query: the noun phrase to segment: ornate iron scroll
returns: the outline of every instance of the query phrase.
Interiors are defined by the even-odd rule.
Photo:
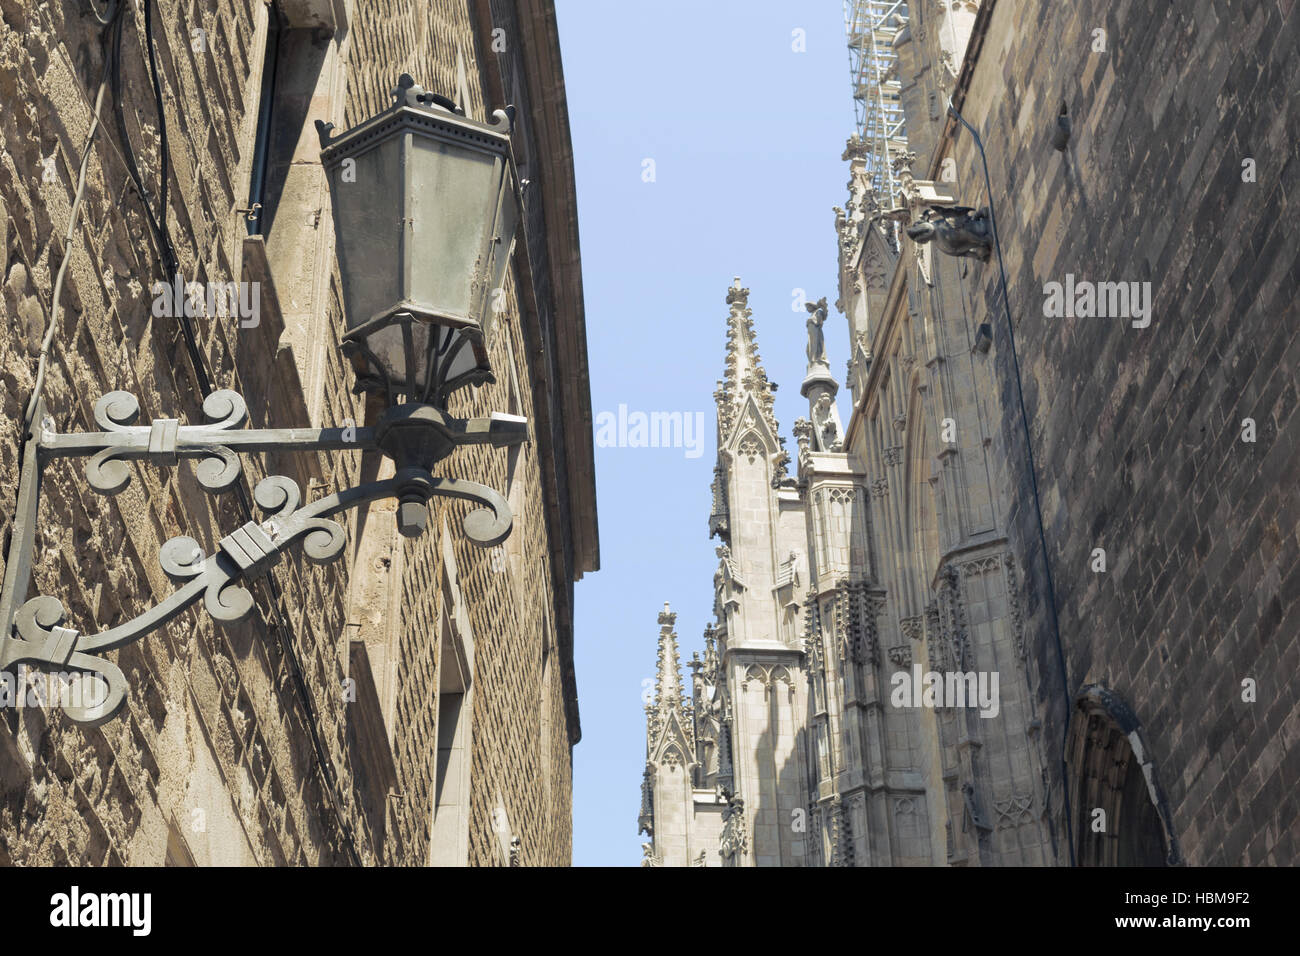
[[[248,412],[242,397],[229,390],[210,394],[202,406],[210,424],[186,427],[173,419],[154,420],[150,426],[132,426],[140,411],[135,397],[123,392],[108,393],[95,404],[94,417],[103,432],[58,434],[46,418],[26,447],[19,503],[0,607],[0,670],[13,670],[18,664],[80,678],[77,693],[63,696],[59,704],[72,720],[95,727],[116,717],[125,703],[128,683],[119,667],[101,656],[164,626],[200,599],[212,619],[225,627],[242,621],[252,613],[255,603],[247,584],[268,572],[291,546],[300,541],[307,559],[322,564],[342,555],[347,535],[331,517],[377,499],[453,497],[485,505],[466,514],[461,525],[469,538],[482,547],[497,545],[509,535],[513,520],[506,500],[494,490],[475,482],[434,476],[424,467],[400,467],[392,478],[346,489],[304,505],[299,485],[288,477],[273,474],[257,483],[253,499],[266,516],[260,521],[251,520],[221,539],[212,553],[206,555],[193,538],[181,535],[165,542],[158,555],[162,570],[181,586],[159,604],[131,620],[100,633],[86,634],[62,625],[67,612],[57,598],[43,594],[18,605],[29,585],[35,531],[36,497],[41,467],[51,458],[90,455],[85,471],[90,486],[100,494],[117,495],[131,480],[127,460],[142,459],[173,467],[182,458],[201,458],[195,470],[199,483],[212,494],[230,489],[243,472],[239,452],[275,450],[377,449],[375,428],[241,429]],[[486,419],[456,420],[439,413],[437,428],[450,448],[469,443],[513,444],[525,436],[518,420]],[[84,684],[87,678],[96,682],[90,693]]]

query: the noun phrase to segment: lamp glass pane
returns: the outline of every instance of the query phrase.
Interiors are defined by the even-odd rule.
[[[410,265],[409,299],[417,307],[446,317],[476,324],[475,306],[481,301],[489,281],[484,240],[495,212],[499,177],[499,159],[491,154],[414,135],[409,159],[411,236],[407,254]]]
[[[348,328],[354,328],[402,299],[402,275],[398,266],[402,227],[403,182],[400,139],[390,139],[349,159],[355,161],[355,167],[346,161],[330,170],[330,191],[332,197],[340,274],[346,278],[343,287]]]
[[[400,325],[389,325],[372,332],[366,339],[366,345],[376,356],[382,364],[385,371],[393,383],[403,382],[405,378],[405,358],[402,331]]]
[[[467,341],[464,346],[460,347],[445,376],[448,381],[472,370],[477,365],[474,350]],[[441,362],[449,352],[464,337],[464,333],[449,328],[444,330],[438,342],[438,354],[435,360]]]

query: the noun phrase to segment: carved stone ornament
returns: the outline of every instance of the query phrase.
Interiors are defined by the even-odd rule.
[[[1012,828],[1025,824],[1034,823],[1033,800],[1032,793],[1014,793],[1004,800],[994,800],[995,818],[995,828],[1000,830]]]
[[[719,851],[725,865],[738,866],[748,851],[748,838],[745,820],[743,799],[735,795],[729,795],[727,805],[722,811],[723,826],[719,844]]]
[[[907,645],[898,645],[888,649],[887,653],[889,660],[897,666],[903,668],[910,668],[912,663],[912,657],[911,648]]]
[[[974,258],[982,262],[988,261],[992,248],[992,230],[988,207],[975,211],[970,207],[933,205],[929,207],[923,218],[908,227],[905,232],[917,245],[932,242],[948,256]]]

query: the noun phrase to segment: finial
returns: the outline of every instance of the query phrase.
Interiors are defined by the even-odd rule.
[[[733,284],[728,290],[726,297],[726,304],[731,305],[739,304],[742,309],[746,306],[749,292],[748,288],[742,287],[740,277],[736,276],[733,280]]]
[[[397,85],[391,92],[395,107],[421,107],[453,113],[464,117],[464,110],[456,104],[454,100],[433,92],[424,90],[410,74],[404,73],[399,77]]]

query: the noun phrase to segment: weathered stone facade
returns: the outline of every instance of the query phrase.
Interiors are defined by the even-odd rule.
[[[1021,428],[994,263],[974,268],[966,291],[973,320],[995,326],[989,383],[1000,393],[999,482],[1011,489],[1008,528],[1025,560],[1026,620],[1043,683],[1037,694],[1052,766],[1058,768],[1067,705],[1074,709],[1066,758],[1073,788],[1097,720],[1084,688],[1097,685],[1127,704],[1150,750],[1143,756],[1161,787],[1178,856],[1195,865],[1295,865],[1300,837],[1300,494],[1300,417],[1295,414],[1300,328],[1295,320],[1300,263],[1293,212],[1300,189],[1300,110],[1293,94],[1300,71],[1300,23],[1293,3],[1069,4],[1000,1],[982,16],[983,50],[959,85],[958,108],[984,136],[1004,256],[1069,684],[1064,695],[1051,636]],[[1119,318],[1044,316],[1045,283],[1064,283],[1068,273],[1080,280],[1150,282],[1149,327]],[[964,133],[952,147],[962,199],[985,203],[978,152]],[[1051,132],[1063,103],[1072,127],[1064,153],[1051,148]],[[1025,23],[1042,23],[1047,44],[1026,36]],[[1098,547],[1106,551],[1106,572],[1091,570]],[[1075,833],[1084,807],[1071,793]],[[1254,702],[1243,700],[1245,679],[1256,683]],[[1255,441],[1243,441],[1247,418],[1255,422]],[[1053,805],[1061,808],[1060,779],[1053,778]],[[1092,840],[1075,838],[1083,862]]]
[[[666,691],[652,704],[642,819],[649,863],[680,864],[679,843],[711,865],[986,865],[1294,864],[1298,830],[1296,742],[1300,719],[1296,474],[1300,443],[1295,407],[1297,250],[1286,206],[1297,180],[1295,80],[1300,74],[1293,3],[1061,4],[1033,0],[919,1],[876,25],[896,69],[884,71],[907,122],[886,144],[849,140],[849,203],[837,211],[840,309],[849,321],[851,418],[841,429],[816,306],[810,305],[806,419],[796,421],[797,477],[788,478],[746,309],[729,317],[729,380],[719,394],[719,462],[710,532],[721,537],[717,616],[680,733],[664,717]],[[772,660],[751,662],[789,684],[771,712],[751,708],[731,662],[770,646]],[[929,675],[971,677],[974,704],[921,690]],[[666,792],[662,781],[675,736],[695,792]],[[1075,280],[1108,285],[1074,313]],[[743,460],[762,467],[771,489],[742,484]],[[1052,282],[1069,291],[1069,316],[1051,312]],[[979,132],[989,162],[989,192],[979,147],[948,104]],[[790,638],[784,610],[803,609],[796,640]],[[789,805],[789,780],[802,784],[804,802]],[[1128,308],[1099,318],[1102,299]],[[718,829],[703,825],[720,807],[727,818]],[[1152,288],[1144,315],[1140,282]]]
[[[571,852],[571,748],[580,736],[572,656],[573,580],[598,566],[589,405],[571,151],[554,15],[549,1],[223,0],[204,5],[154,0],[151,25],[166,118],[168,176],[166,220],[185,280],[261,282],[259,322],[195,317],[195,362],[178,319],[153,315],[151,284],[164,279],[163,250],[143,211],[160,207],[162,161],[142,2],[123,4],[120,83],[105,91],[78,224],[65,245],[80,163],[111,38],[81,1],[46,4],[0,2],[0,247],[3,251],[0,485],[16,489],[22,428],[60,261],[70,255],[43,397],[60,431],[96,430],[89,410],[100,394],[121,389],[139,396],[143,417],[198,421],[208,388],[233,388],[247,399],[252,427],[371,423],[378,410],[352,394],[352,374],[337,348],[343,327],[330,206],[313,119],[348,126],[385,108],[400,72],[457,99],[473,119],[509,101],[519,109],[513,144],[525,187],[525,216],[490,352],[497,382],[453,396],[451,412],[468,416],[503,411],[528,417],[531,441],[510,452],[472,446],[444,461],[440,473],[482,482],[507,495],[516,523],[500,549],[478,550],[460,530],[465,504],[434,501],[424,537],[400,538],[391,500],[348,515],[345,559],[320,568],[292,556],[253,588],[257,608],[249,623],[222,629],[197,610],[112,655],[132,689],[127,710],[95,730],[72,723],[57,707],[5,706],[0,734],[0,863],[564,865]],[[33,590],[61,598],[74,625],[89,633],[133,618],[172,591],[157,558],[165,540],[186,533],[206,550],[245,519],[236,495],[209,496],[195,484],[191,467],[132,466],[132,484],[114,499],[93,494],[75,461],[46,469]],[[252,455],[245,460],[247,487],[268,472],[293,477],[307,500],[381,476],[391,465],[372,452]],[[146,195],[140,196],[125,169],[135,159]],[[0,531],[11,532],[13,504],[0,509]]]

